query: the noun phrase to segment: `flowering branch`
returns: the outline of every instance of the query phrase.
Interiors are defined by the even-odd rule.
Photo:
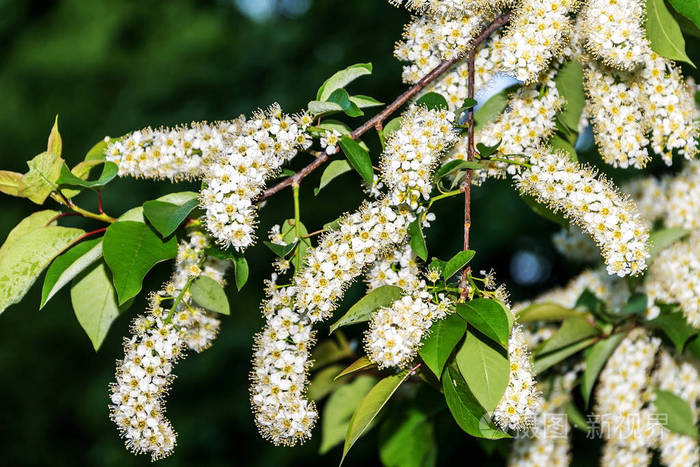
[[[396,111],[428,85],[447,71],[464,58],[463,53],[453,59],[443,61],[419,81],[399,96],[379,113],[352,132],[349,136],[353,139],[357,139],[370,130],[374,128],[378,130],[382,128],[383,122]],[[289,177],[266,190],[254,201],[260,201],[273,195],[288,186],[297,184],[308,175],[327,161],[332,156],[325,152],[308,165],[294,175]],[[508,12],[499,16],[486,26],[482,30],[470,43],[468,55],[471,56],[472,64],[470,69],[471,85],[471,95],[473,98],[473,61],[476,48],[490,36],[493,32],[507,23],[510,19],[512,13]]]

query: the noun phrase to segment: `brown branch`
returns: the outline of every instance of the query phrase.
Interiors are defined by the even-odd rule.
[[[357,139],[373,128],[380,128],[385,120],[428,85],[447,71],[464,58],[466,54],[462,54],[451,60],[443,61],[435,68],[415,84],[399,96],[379,113],[356,129],[349,136],[353,139]],[[297,185],[303,179],[329,159],[332,156],[325,152],[308,165],[294,175],[283,180],[263,192],[255,201],[260,201],[273,195],[288,186]],[[507,23],[512,15],[508,12],[499,16],[486,26],[482,30],[470,43],[467,55],[473,57],[476,47],[485,41],[494,31]],[[470,75],[473,80],[473,62]],[[469,97],[473,97],[473,81],[472,83],[472,93]]]

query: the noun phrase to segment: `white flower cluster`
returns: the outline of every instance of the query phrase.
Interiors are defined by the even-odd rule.
[[[388,0],[393,5],[398,6],[403,3],[406,8],[420,14],[428,14],[434,16],[446,16],[467,15],[473,10],[474,4],[474,0]]]
[[[206,168],[205,181],[206,185],[201,194],[201,202],[206,211],[206,226],[218,243],[241,251],[255,241],[256,209],[252,201],[262,190],[266,181],[286,162],[296,155],[298,150],[308,148],[312,142],[306,130],[312,121],[311,115],[305,113],[295,116],[283,114],[279,105],[274,104],[266,112],[258,111],[248,121],[242,117],[237,121],[238,130],[228,141],[225,149],[213,164]]]
[[[576,261],[585,262],[594,262],[600,259],[600,252],[596,244],[577,227],[571,226],[568,229],[564,228],[552,236],[552,242],[555,248],[559,253],[568,258]]]
[[[172,313],[161,305],[163,301],[173,299],[178,295],[189,278],[204,273],[222,283],[227,264],[223,262],[205,260],[203,250],[207,245],[206,239],[200,232],[193,232],[188,240],[180,245],[176,269],[171,282],[151,298],[150,310],[144,315],[137,317],[132,324],[132,335],[124,341],[124,359],[117,362],[116,382],[110,384],[110,417],[116,424],[130,452],[150,454],[153,461],[171,454],[175,445],[176,435],[170,423],[165,417],[165,397],[173,379],[172,368],[183,355],[187,348],[199,352],[210,346],[218,331],[220,321],[204,310],[193,305],[189,294],[185,293],[181,301]]]
[[[413,290],[407,295],[396,301],[389,307],[383,307],[372,314],[369,327],[365,335],[365,349],[367,357],[381,368],[394,367],[402,367],[409,363],[419,349],[423,337],[433,323],[447,316],[449,302],[445,301],[437,305],[430,302],[430,293],[424,288]]]
[[[384,285],[392,285],[400,287],[405,290],[415,290],[421,287],[420,271],[415,254],[409,244],[397,250],[390,250],[380,259],[373,264],[368,270],[365,276],[368,291],[370,291]]]
[[[599,378],[595,395],[596,400],[595,411],[601,418],[600,431],[606,441],[602,465],[635,465],[621,462],[629,457],[644,458],[648,449],[654,447],[659,434],[661,426],[655,418],[655,408],[650,405],[653,394],[650,375],[661,341],[657,338],[652,337],[640,328],[635,328],[624,338],[608,360]]]
[[[556,127],[556,115],[563,103],[553,78],[557,70],[553,70],[541,83],[523,87],[514,92],[510,98],[507,109],[494,121],[489,123],[476,132],[475,141],[492,147],[499,144],[497,153],[500,157],[510,154],[524,154],[536,150],[547,140]],[[483,168],[473,172],[472,184],[479,185],[489,178],[504,178],[506,173],[513,175],[518,166],[497,161],[491,161]],[[458,142],[447,154],[446,160],[467,159],[468,138],[460,138]],[[517,160],[525,158],[510,157]]]
[[[618,167],[626,168],[631,166],[637,168],[644,168],[650,159],[646,146],[650,143],[646,136],[651,123],[645,118],[644,109],[646,97],[633,74],[612,69],[594,60],[584,60],[585,78],[584,82],[589,99],[587,110],[595,132],[595,139],[605,162]]]
[[[673,357],[663,349],[660,353],[657,366],[654,371],[653,376],[654,382],[660,389],[671,392],[688,402],[692,410],[693,420],[697,423],[698,413],[698,399],[700,395],[700,376],[696,367],[687,361],[683,361],[678,357]],[[659,442],[660,460],[665,465],[671,467],[691,467],[700,465],[700,451],[697,440],[690,437],[663,428]]]
[[[589,0],[584,3],[581,13],[581,27],[585,32],[585,47],[593,54],[609,65],[620,69],[631,70],[643,63],[648,46],[642,23],[644,12],[644,5],[642,0]]]
[[[530,355],[522,328],[516,323],[513,327],[508,344],[508,353],[510,365],[509,380],[504,394],[493,412],[492,418],[496,425],[503,430],[512,431],[523,431],[532,427],[542,405],[542,396],[537,388],[530,360]]]
[[[431,172],[438,161],[433,155],[443,153],[456,139],[456,133],[453,128],[454,114],[446,110],[429,110],[422,106],[413,106],[403,115],[400,128],[392,134],[387,142],[381,164],[382,179],[390,191],[389,198],[390,203],[397,206],[405,203],[415,210],[422,199],[428,199],[432,188]]]
[[[507,463],[508,467],[540,467],[545,466],[564,467],[569,465],[571,458],[571,445],[570,428],[565,416],[565,408],[571,399],[571,392],[576,382],[578,372],[575,368],[561,375],[557,375],[548,383],[538,383],[539,390],[547,395],[543,402],[541,410],[538,414],[531,435],[526,437],[520,436],[515,439]]]
[[[621,186],[621,190],[629,195],[633,199],[642,218],[647,224],[650,229],[654,222],[665,216],[667,210],[666,205],[667,202],[666,197],[667,183],[650,176],[648,177],[634,179],[625,183]]]
[[[566,42],[568,31],[573,28],[573,23],[570,17],[578,8],[579,0],[521,0],[517,5],[514,12],[514,16],[503,39],[503,65],[504,71],[522,82],[529,83],[535,81],[546,68],[552,59],[560,53]]]
[[[110,143],[105,151],[107,160],[116,163],[119,168],[119,175],[139,178],[180,180],[201,178],[205,169],[227,145],[226,138],[237,130],[237,122],[221,121],[212,123],[202,122],[194,122],[188,126],[180,126],[173,128],[161,128],[157,129],[147,128],[131,133],[125,137],[112,140],[105,139]]]
[[[679,227],[692,230],[700,229],[700,162],[694,160],[689,162],[679,174],[672,179],[666,182],[666,198],[665,203],[659,203],[660,208],[665,210],[665,223],[666,227]]]
[[[443,144],[426,145],[422,127],[414,138],[409,138],[398,147],[388,148],[382,156],[381,167],[392,165],[388,159],[421,153],[420,162],[414,166],[421,174],[419,178],[410,173],[411,164],[401,170],[406,179],[384,180],[389,188],[387,197],[363,204],[359,210],[340,219],[337,230],[328,232],[319,242],[318,246],[307,251],[304,265],[288,287],[277,287],[274,280],[268,286],[268,299],[262,306],[266,321],[265,329],[257,335],[251,375],[251,399],[257,424],[262,436],[276,444],[293,445],[308,438],[318,415],[314,404],[305,398],[310,355],[309,349],[313,342],[312,324],[330,317],[349,284],[369,266],[406,241],[408,225],[417,217],[406,204],[396,205],[389,200],[398,200],[410,180],[429,179],[431,170],[445,148]],[[406,116],[419,118],[432,134],[443,132],[441,119],[448,117],[444,111],[425,112],[421,109],[410,109]],[[415,128],[415,123],[404,116],[401,127]],[[429,114],[435,120],[429,123],[425,119]]]
[[[700,232],[695,231],[687,241],[677,242],[667,249],[652,262],[645,284],[645,290],[649,303],[649,310],[648,317],[652,318],[658,315],[660,311],[655,302],[668,303],[678,303],[688,323],[695,328],[700,328]]]
[[[646,267],[645,261],[648,256],[648,233],[633,203],[617,191],[614,186],[603,177],[597,177],[591,169],[580,166],[567,159],[564,155],[548,150],[540,150],[531,155],[530,160],[531,166],[515,177],[520,188],[524,192],[533,196],[556,211],[560,211],[577,224],[594,239],[601,249],[609,273],[624,276],[629,274],[636,275],[642,272]]]

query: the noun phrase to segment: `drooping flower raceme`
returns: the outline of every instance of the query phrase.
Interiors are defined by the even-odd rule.
[[[642,22],[644,14],[644,4],[642,0],[589,0],[584,3],[580,16],[582,17],[581,26],[585,32],[585,46],[594,55],[609,65],[619,69],[630,70],[635,68],[643,63],[648,46]]]
[[[227,263],[207,260],[203,252],[208,243],[203,234],[195,231],[180,245],[172,282],[167,283],[161,291],[152,295],[150,307],[147,313],[136,318],[132,325],[132,334],[124,343],[124,358],[117,363],[116,382],[110,384],[110,417],[116,424],[130,452],[150,454],[153,461],[171,454],[175,444],[176,434],[170,423],[165,417],[165,397],[173,379],[172,368],[183,355],[187,348],[200,352],[210,346],[218,331],[219,320],[192,303],[190,293],[184,293],[176,308],[171,311],[163,307],[162,302],[178,295],[189,278],[205,274],[222,283]]]
[[[535,417],[542,407],[542,397],[537,388],[530,360],[530,353],[527,347],[523,331],[519,325],[514,325],[508,343],[508,353],[510,365],[509,380],[504,394],[493,412],[492,418],[496,425],[503,430],[512,431],[522,431],[532,427],[535,421]]]
[[[147,128],[131,133],[123,138],[112,139],[106,138],[108,145],[105,151],[106,159],[117,164],[119,168],[119,175],[139,178],[181,180],[188,180],[201,178],[206,167],[214,161],[220,151],[224,150],[227,144],[225,140],[239,129],[239,120],[209,123],[204,122],[170,128],[161,128],[157,129]]]
[[[672,356],[666,351],[662,349],[659,355],[658,363],[652,376],[655,384],[662,390],[671,392],[687,402],[690,407],[694,422],[697,422],[698,414],[698,399],[700,395],[700,376],[696,367],[689,362],[683,360],[678,356]],[[671,467],[691,467],[700,465],[700,450],[697,440],[689,436],[680,434],[663,427],[658,447],[662,464]]]
[[[303,268],[294,277],[291,286],[277,289],[271,282],[268,293],[269,299],[262,305],[266,320],[265,328],[257,335],[251,375],[251,399],[257,424],[262,436],[276,444],[293,445],[308,438],[317,418],[316,407],[305,397],[309,365],[309,349],[313,341],[312,325],[331,316],[349,284],[389,250],[405,242],[408,226],[417,216],[405,202],[412,199],[414,194],[423,195],[422,187],[428,186],[432,168],[449,142],[454,136],[448,122],[452,121],[453,115],[441,110],[410,109],[402,119],[401,128],[416,128],[419,133],[405,140],[401,129],[389,140],[381,162],[382,167],[392,166],[392,159],[401,157],[401,162],[411,161],[405,168],[401,163],[401,177],[396,178],[394,173],[385,183],[390,190],[386,197],[372,202],[365,202],[359,210],[338,220],[338,229],[327,233],[319,242],[318,247],[308,249]],[[418,129],[412,118],[418,119],[423,125]],[[437,135],[443,135],[443,144],[438,144]]]
[[[646,458],[649,449],[655,446],[661,427],[655,416],[655,408],[650,405],[653,394],[650,374],[654,365],[655,357],[661,343],[660,339],[650,336],[644,329],[638,328],[633,330],[624,338],[608,360],[600,375],[595,394],[595,412],[600,418],[600,432],[607,441],[603,456],[602,465],[634,465],[621,463],[628,458]]]
[[[420,271],[415,254],[409,245],[405,245],[396,251],[390,250],[370,267],[365,275],[365,279],[368,291],[370,291],[384,285],[391,285],[400,287],[406,290],[413,290],[418,289],[421,285]]]
[[[206,226],[218,243],[241,251],[253,243],[256,223],[256,211],[252,201],[262,190],[266,181],[278,171],[282,164],[294,157],[300,149],[307,149],[312,142],[305,130],[311,122],[311,116],[305,113],[297,116],[284,115],[279,105],[275,104],[265,112],[259,111],[249,120],[242,119],[238,122],[239,130],[230,139],[225,149],[215,162],[206,169],[205,186],[201,193],[201,204],[206,210]]]
[[[596,143],[605,162],[614,166],[623,168],[632,167],[641,168],[645,167],[650,158],[646,146],[650,143],[646,136],[651,122],[644,116],[645,96],[633,73],[617,71],[594,60],[584,60],[585,72],[584,84],[588,95],[588,114],[593,126]]]
[[[599,246],[608,268],[608,273],[623,276],[630,274],[636,275],[643,271],[646,267],[648,233],[632,202],[620,193],[604,177],[597,177],[593,170],[578,165],[567,159],[565,155],[549,150],[540,150],[530,156],[531,166],[515,177],[519,187],[523,192],[533,195],[541,202],[560,212],[577,224],[593,238]]]
[[[570,16],[578,7],[578,0],[521,0],[516,6],[513,18],[503,39],[503,66],[505,72],[511,74],[517,79],[526,83],[534,82],[546,68],[550,62],[563,48],[568,31],[574,26]]]
[[[648,298],[652,316],[657,315],[659,310],[654,302],[671,304],[678,303],[688,323],[695,328],[700,328],[700,232],[694,232],[687,241],[677,242],[667,249],[652,262],[645,284],[645,291]]]

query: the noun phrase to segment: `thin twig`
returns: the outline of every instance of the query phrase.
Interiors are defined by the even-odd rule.
[[[444,61],[411,87],[399,96],[379,113],[356,129],[349,136],[353,139],[357,139],[370,130],[382,125],[385,120],[428,85],[447,71],[464,58],[465,54],[461,54],[453,59]],[[319,156],[312,162],[294,175],[283,180],[263,192],[255,201],[260,201],[273,195],[288,186],[301,183],[300,181],[326,162],[331,156],[326,152]],[[488,25],[470,42],[468,54],[473,54],[476,48],[490,36],[494,31],[507,23],[510,19],[510,12],[501,15]]]

